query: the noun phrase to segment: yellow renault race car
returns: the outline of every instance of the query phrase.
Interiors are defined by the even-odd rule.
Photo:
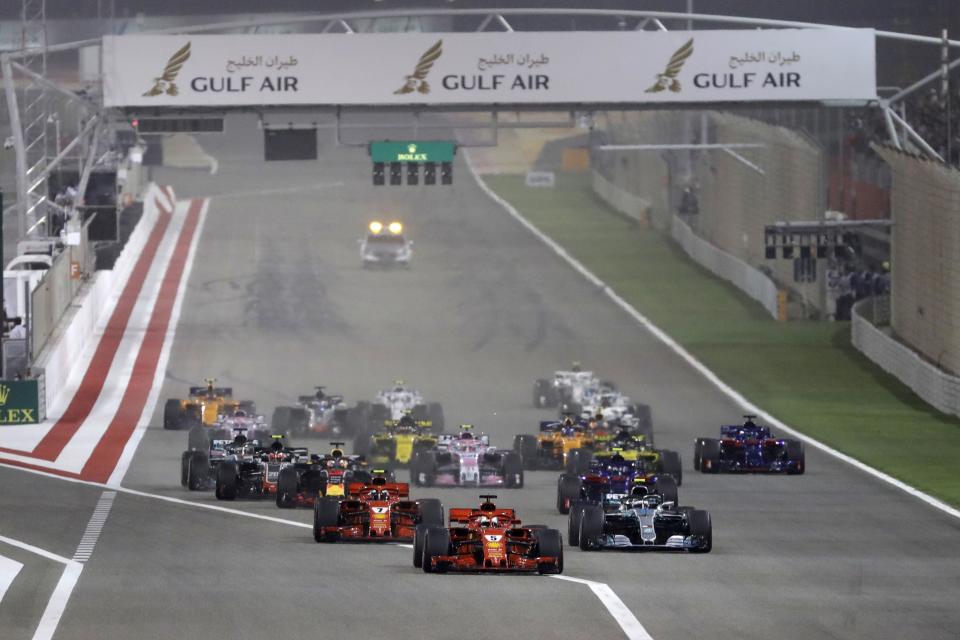
[[[432,422],[428,420],[413,420],[409,413],[396,420],[384,420],[385,430],[374,434],[358,447],[359,451],[368,452],[367,457],[372,466],[390,469],[399,466],[407,466],[419,451],[432,449],[438,442],[437,436],[431,433]]]
[[[569,457],[574,450],[592,451],[596,445],[595,436],[582,421],[575,420],[569,416],[560,421],[541,421],[539,435],[520,434],[514,437],[514,450],[521,455],[524,469],[563,469],[567,467]]]

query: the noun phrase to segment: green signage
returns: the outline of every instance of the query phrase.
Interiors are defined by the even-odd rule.
[[[382,141],[370,143],[370,154],[373,162],[391,163],[396,162],[406,163],[453,162],[456,149],[456,143],[452,141]]]
[[[37,379],[16,381],[0,380],[0,425],[23,424],[33,424],[40,422],[39,409],[39,387]]]

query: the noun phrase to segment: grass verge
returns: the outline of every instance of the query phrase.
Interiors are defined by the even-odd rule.
[[[960,506],[960,478],[957,462],[960,457],[960,420],[937,412],[896,379],[873,364],[850,344],[848,323],[795,322],[783,323],[772,320],[756,302],[694,263],[665,233],[643,229],[611,209],[592,192],[588,174],[558,174],[555,188],[526,188],[523,176],[507,175],[485,177],[488,185],[517,208],[522,215],[574,255],[583,264],[736,390],[792,427],[955,506]]]

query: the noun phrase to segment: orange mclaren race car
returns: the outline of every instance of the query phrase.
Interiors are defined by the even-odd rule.
[[[537,572],[541,574],[560,574],[563,569],[563,546],[560,531],[537,525],[523,527],[512,509],[500,509],[492,501],[495,495],[481,495],[483,502],[479,508],[450,509],[450,527],[419,525],[415,531],[413,564],[427,573],[453,571],[484,572]]]
[[[340,540],[359,541],[409,541],[413,539],[416,526],[421,524],[443,527],[443,507],[438,499],[422,499],[414,501],[409,499],[409,484],[392,482],[383,477],[376,477],[368,483],[353,482],[348,485],[348,495],[344,498],[328,496],[317,499],[314,506],[314,538],[316,542],[335,542]]]

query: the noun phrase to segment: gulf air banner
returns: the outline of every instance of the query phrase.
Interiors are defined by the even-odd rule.
[[[681,32],[563,32],[228,35],[139,35],[103,37],[103,100],[110,107],[158,107],[286,105],[426,105],[540,103],[708,103],[717,102],[870,100],[876,98],[875,32],[868,29],[787,29],[783,30],[712,30]]]

